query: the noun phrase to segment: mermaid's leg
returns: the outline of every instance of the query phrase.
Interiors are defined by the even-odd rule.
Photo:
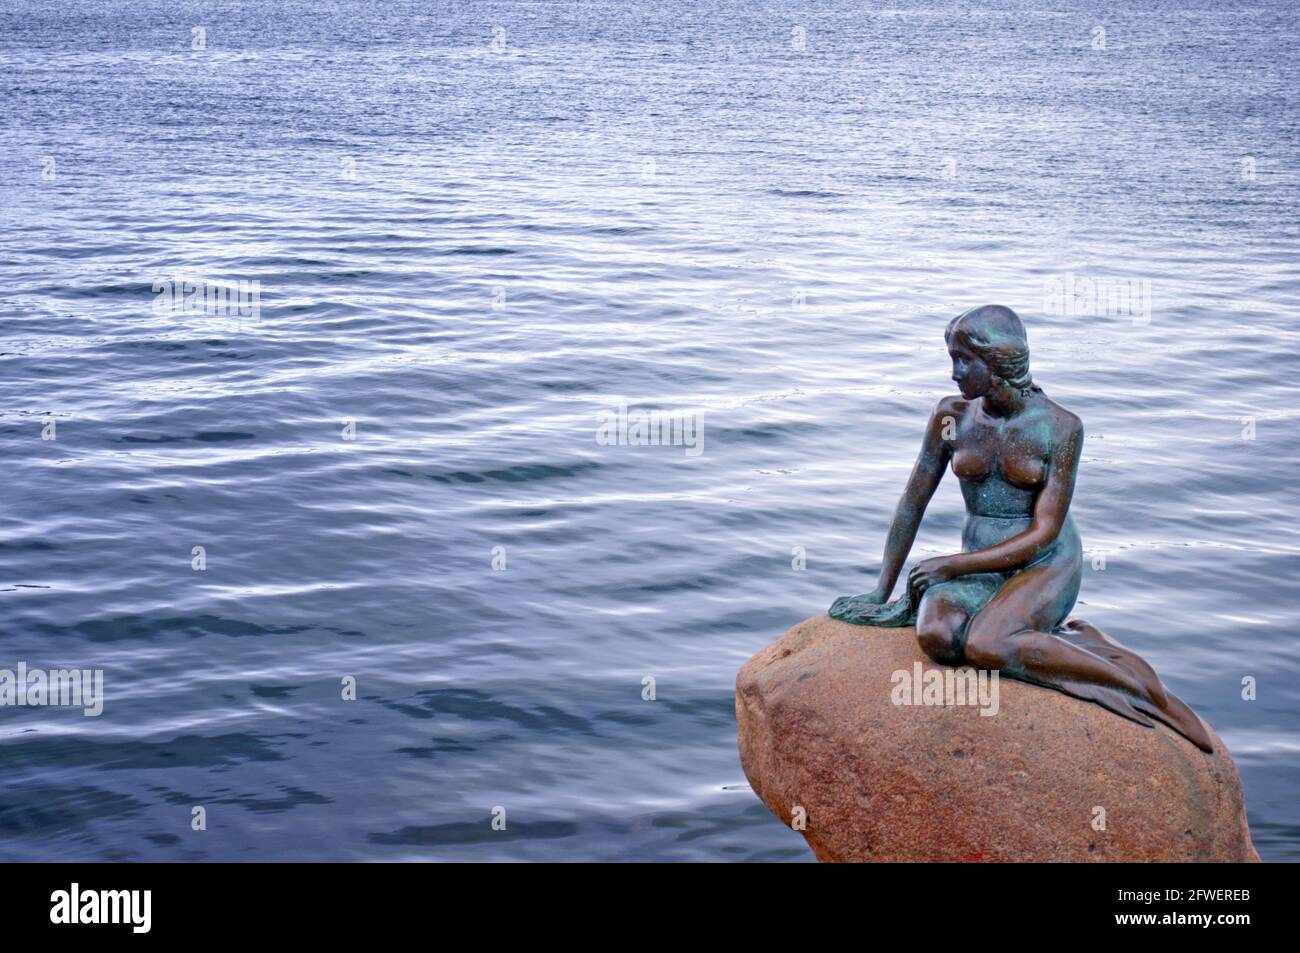
[[[967,653],[972,665],[999,669],[1010,675],[1041,681],[1055,677],[1112,686],[1136,694],[1144,693],[1144,684],[1112,662],[1051,634],[1073,578],[1073,565],[1064,559],[1024,569],[1012,576],[978,613],[969,625]]]
[[[976,667],[995,669],[1015,678],[1055,689],[1096,702],[1139,723],[1150,724],[1144,714],[1162,721],[1205,750],[1213,750],[1207,731],[1192,711],[1165,688],[1151,667],[1141,658],[1083,622],[1056,629],[1056,623],[1072,604],[1078,583],[1067,560],[1042,564],[1017,572],[968,624],[965,649],[968,662]]]
[[[1001,577],[990,574],[963,577],[931,587],[922,597],[917,615],[916,628],[918,641],[923,651],[933,660],[942,664],[957,666],[965,664],[964,639],[968,623],[997,591],[1001,584]]]

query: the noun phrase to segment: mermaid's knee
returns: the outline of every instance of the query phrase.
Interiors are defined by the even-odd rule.
[[[939,625],[926,628],[918,628],[917,635],[918,643],[928,657],[941,664],[957,666],[962,663],[962,650],[958,633]]]
[[[964,633],[968,618],[967,610],[958,599],[958,594],[949,583],[931,588],[924,594],[919,607],[916,626],[918,643],[927,656],[938,663],[956,666],[962,664]]]

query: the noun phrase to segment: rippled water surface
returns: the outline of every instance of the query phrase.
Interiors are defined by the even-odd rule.
[[[999,4],[720,3],[9,2],[0,11],[0,446],[8,482],[0,522],[1,666],[103,668],[108,701],[97,719],[63,707],[0,710],[0,859],[456,859],[811,860],[806,847],[752,796],[737,760],[732,690],[739,665],[792,624],[869,585],[929,408],[952,387],[941,330],[955,313],[991,300],[1017,308],[1029,326],[1035,377],[1089,432],[1073,511],[1091,559],[1078,612],[1140,652],[1224,738],[1241,768],[1255,843],[1265,860],[1300,859],[1300,589],[1297,425],[1297,10],[1288,1]],[[704,448],[601,446],[596,425],[621,402],[700,418]],[[157,310],[155,281],[260,281],[258,314]],[[951,476],[937,496],[913,554],[955,551],[962,505]],[[1053,302],[1048,282],[1066,277],[1144,290],[1127,308]],[[206,807],[208,831],[191,831],[193,806]],[[343,677],[357,679],[357,701],[340,700]]]

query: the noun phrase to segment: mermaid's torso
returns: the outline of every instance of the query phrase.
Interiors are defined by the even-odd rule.
[[[1012,424],[986,415],[977,404],[966,404],[950,446],[952,471],[959,480],[967,512],[962,541],[963,552],[994,546],[1024,531],[1031,525],[1034,508],[1039,494],[1047,482],[1052,449],[1052,431],[1049,417],[1040,414]],[[1072,520],[1068,515],[1058,537],[1026,566],[1037,564],[1062,550],[1082,548]]]
[[[1051,447],[1050,436],[1044,429],[1032,425],[1000,432],[996,441],[990,441],[985,431],[998,425],[981,414],[974,419],[968,415],[952,446],[951,467],[960,482],[967,514],[962,533],[962,552],[976,551],[999,544],[1031,528],[1036,500],[1047,481]],[[1057,536],[1025,564],[1011,571],[962,577],[944,586],[951,586],[950,595],[960,596],[968,611],[977,611],[1007,580],[1029,568],[1050,564],[1060,575],[1060,585],[1051,588],[1055,595],[1053,606],[1042,606],[1057,624],[1072,610],[1081,580],[1082,546],[1073,518],[1068,512]]]

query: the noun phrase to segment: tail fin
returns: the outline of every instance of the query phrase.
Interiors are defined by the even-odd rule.
[[[1148,727],[1154,727],[1151,719],[1161,722],[1180,734],[1207,753],[1212,753],[1214,748],[1207,728],[1197,715],[1182,701],[1165,687],[1149,664],[1135,653],[1124,647],[1091,624],[1081,620],[1069,620],[1054,631],[1054,635],[1113,663],[1132,674],[1142,684],[1149,687],[1151,698],[1145,698],[1111,687],[1064,678],[1048,682],[1032,679],[1033,683],[1056,689],[1076,697],[1094,702],[1126,718]]]

